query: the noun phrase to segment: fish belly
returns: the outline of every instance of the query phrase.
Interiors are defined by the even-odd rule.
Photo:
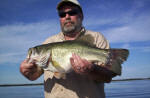
[[[67,73],[71,71],[72,69],[70,62],[70,58],[72,57],[72,52],[70,51],[67,50],[69,49],[54,49],[52,52],[52,62],[53,66],[58,70],[55,72],[66,73]]]

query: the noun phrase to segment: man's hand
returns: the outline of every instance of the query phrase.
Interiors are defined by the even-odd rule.
[[[35,60],[31,60],[33,61],[29,62],[30,59],[29,58],[25,60],[21,63],[20,67],[20,71],[24,76],[30,80],[35,80],[39,77],[41,77],[39,76],[43,73],[42,69],[39,69],[35,63]]]
[[[93,65],[93,64],[85,59],[83,59],[79,56],[75,54],[72,54],[72,58],[71,56],[70,60],[72,67],[76,73],[81,74],[87,74],[91,71],[92,71],[94,66]]]
[[[79,56],[75,54],[72,54],[72,58],[71,56],[70,61],[72,65],[72,67],[76,73],[84,75],[86,75],[90,78],[99,82],[105,82],[109,83],[111,81],[112,77],[116,76],[117,75],[113,72],[109,70],[107,69],[109,68],[102,67],[100,67],[105,65],[102,64],[101,66],[93,64],[94,63],[90,62],[85,59],[83,59]]]

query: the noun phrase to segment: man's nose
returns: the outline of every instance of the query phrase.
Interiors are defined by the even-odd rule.
[[[70,18],[70,16],[67,12],[65,18]]]

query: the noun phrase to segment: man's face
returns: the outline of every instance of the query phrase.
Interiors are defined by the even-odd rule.
[[[81,29],[82,23],[82,15],[77,7],[71,6],[66,6],[68,5],[64,6],[63,7],[59,12],[60,20],[60,21],[62,32],[65,34],[71,34],[77,32]]]

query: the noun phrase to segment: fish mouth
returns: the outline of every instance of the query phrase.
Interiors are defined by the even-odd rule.
[[[30,56],[35,54],[35,48],[29,48],[28,53],[28,58],[30,58],[32,57]]]

